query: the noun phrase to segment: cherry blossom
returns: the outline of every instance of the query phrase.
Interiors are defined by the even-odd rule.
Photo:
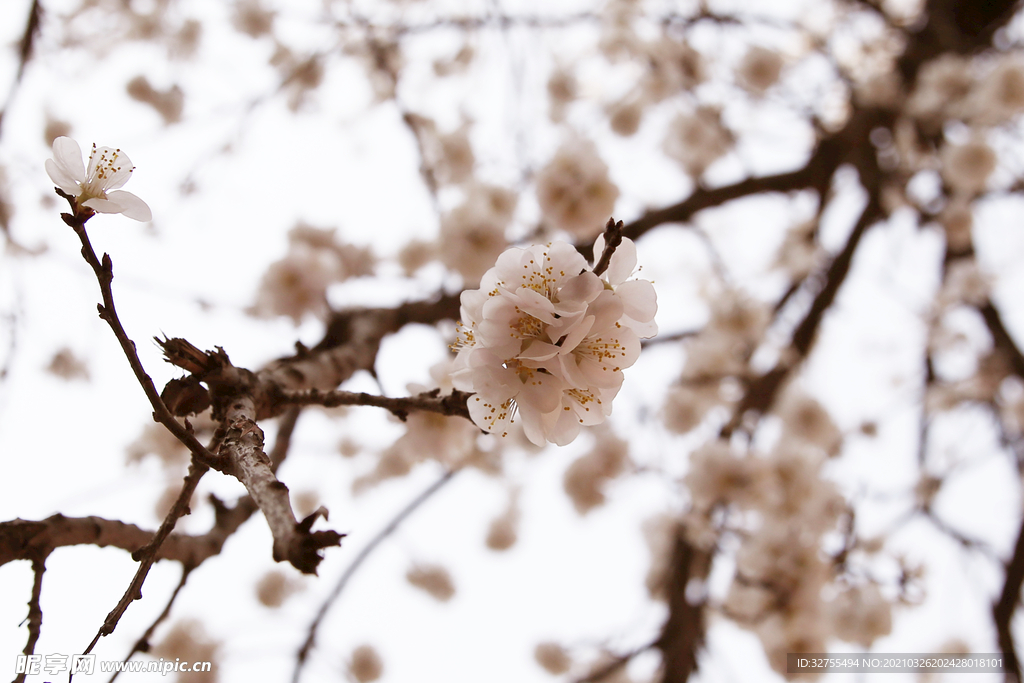
[[[55,139],[53,145],[54,159],[48,159],[45,163],[45,168],[51,179],[60,190],[74,198],[78,206],[87,208],[100,213],[120,213],[139,222],[152,220],[151,210],[144,201],[132,193],[118,189],[128,181],[134,168],[128,156],[119,149],[93,146],[88,161],[88,166],[84,163],[80,146],[73,138],[61,136]]]
[[[451,380],[457,389],[473,392],[468,404],[472,420],[485,431],[507,435],[510,424],[518,417],[529,440],[540,446],[549,441],[563,446],[576,438],[582,427],[602,423],[611,412],[611,403],[623,381],[622,371],[633,364],[640,354],[640,338],[655,335],[656,292],[649,281],[630,279],[636,267],[636,247],[629,239],[622,239],[602,276],[596,275],[573,245],[563,242],[508,249],[498,257],[496,265],[483,275],[480,289],[464,291],[457,339],[453,347],[457,352]],[[598,260],[606,247],[602,235],[593,249]]]

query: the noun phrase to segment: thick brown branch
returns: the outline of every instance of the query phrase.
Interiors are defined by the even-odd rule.
[[[1011,623],[1019,603],[1022,584],[1024,584],[1024,522],[1018,534],[1013,556],[1007,564],[1004,585],[999,599],[993,607],[993,614],[999,645],[1005,659],[1006,681],[1017,683],[1022,679],[1021,665],[1018,657],[1011,627]],[[1013,372],[1019,376],[1024,378],[1024,357],[1015,341],[1003,323],[999,311],[990,301],[986,301],[979,310],[993,338],[994,346],[1008,358]]]
[[[360,369],[373,373],[380,341],[410,323],[433,324],[443,320],[454,320],[459,317],[459,295],[445,295],[434,301],[405,303],[394,308],[352,309],[335,313],[330,320],[323,339],[311,349],[300,348],[294,356],[278,359],[257,373],[260,382],[272,384],[284,390],[301,390],[315,388],[323,390],[334,389]]]
[[[716,207],[741,198],[766,193],[790,192],[805,189],[815,190],[823,201],[834,174],[841,164],[850,163],[861,172],[863,183],[869,184],[868,177],[877,180],[878,172],[874,149],[869,142],[870,131],[878,127],[892,126],[893,113],[885,109],[858,109],[842,129],[820,141],[802,168],[792,171],[774,175],[747,178],[734,184],[713,188],[698,187],[689,197],[672,206],[649,211],[623,228],[622,235],[635,240],[649,230],[666,223],[686,223],[701,210]],[[588,246],[579,248],[586,257],[591,257]]]
[[[663,208],[649,211],[635,220],[625,225],[622,232],[624,236],[634,240],[649,230],[666,223],[686,223],[699,211],[723,205],[733,200],[766,192],[788,192],[815,185],[823,172],[828,179],[839,163],[829,163],[827,169],[816,155],[802,169],[777,175],[747,178],[734,184],[713,188],[700,188],[688,197],[677,204]]]
[[[56,514],[43,520],[37,521],[17,519],[0,523],[0,566],[15,560],[30,560],[37,556],[50,553],[56,548],[80,545],[93,545],[97,547],[115,547],[132,553],[151,542],[155,534],[140,528],[135,525],[94,516],[78,518],[66,517],[60,514]],[[157,560],[172,559],[187,564],[195,564],[211,554],[199,551],[198,546],[205,545],[206,537],[202,536],[194,537],[172,533],[157,552]]]
[[[114,547],[133,553],[150,544],[155,536],[155,532],[144,530],[135,525],[95,516],[76,518],[56,514],[41,521],[17,519],[0,523],[0,566],[15,560],[29,560],[46,555],[58,548],[79,545],[93,545],[99,547]],[[197,567],[207,559],[219,554],[225,541],[258,509],[250,497],[245,496],[234,507],[228,508],[216,498],[212,499],[215,509],[215,524],[208,533],[194,536],[172,532],[156,551],[156,560],[174,560],[188,567]]]
[[[273,556],[276,561],[287,561],[304,573],[315,574],[317,567],[323,558],[320,552],[323,548],[340,545],[342,535],[334,531],[311,532],[311,526],[319,516],[327,517],[325,508],[320,508],[301,522],[297,521],[292,510],[287,486],[277,479],[270,459],[263,450],[263,433],[255,421],[257,410],[255,401],[251,395],[243,394],[234,397],[227,406],[224,421],[226,431],[220,453],[228,460],[227,472],[238,479],[246,488],[255,503],[263,513],[274,538]]]
[[[263,434],[257,421],[280,414],[291,406],[305,404],[338,405],[356,403],[383,406],[402,416],[414,408],[468,417],[463,393],[445,397],[425,395],[411,399],[392,399],[340,392],[319,393],[319,389],[335,387],[361,368],[372,371],[381,339],[409,323],[429,323],[457,315],[458,297],[444,297],[434,302],[413,302],[390,309],[358,309],[337,314],[332,320],[322,341],[312,349],[301,348],[295,356],[277,361],[257,373],[233,366],[224,351],[203,352],[183,339],[158,340],[170,362],[193,373],[196,381],[207,384],[213,401],[215,418],[224,422],[224,441],[220,454],[225,472],[239,479],[266,518],[274,538],[274,559],[288,561],[305,573],[315,573],[323,548],[340,544],[341,535],[332,531],[310,532],[316,518],[327,515],[322,509],[298,523],[290,506],[288,488],[275,477],[273,463],[263,450]],[[301,394],[288,394],[296,390],[307,390]]]

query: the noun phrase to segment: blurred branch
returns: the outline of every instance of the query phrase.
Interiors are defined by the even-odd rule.
[[[22,80],[27,65],[32,56],[35,41],[39,34],[43,10],[40,0],[33,0],[29,10],[29,14],[24,31],[18,45],[18,67],[3,107],[0,111],[0,129],[1,131],[4,118],[14,99],[17,90]]]
[[[963,2],[959,0],[927,0],[923,9],[926,22],[922,29],[913,34],[904,53],[897,62],[897,66],[908,88],[914,84],[918,71],[922,65],[944,53],[974,54],[990,47],[992,39],[998,29],[1004,26],[1013,18],[1020,6],[1020,0],[989,0],[985,2]]]
[[[576,679],[574,683],[599,683],[624,668],[636,656],[657,646],[657,640],[623,654],[615,656],[610,661],[594,670],[581,678]]]
[[[292,437],[303,408],[297,406],[286,411],[279,422],[274,446],[269,455],[272,469],[275,473],[280,465],[286,458],[289,452],[292,441]]]
[[[690,196],[675,205],[647,212],[623,228],[623,236],[635,240],[649,230],[666,223],[686,223],[701,210],[717,207],[740,198],[767,193],[789,192],[804,189],[815,190],[823,204],[834,173],[842,163],[850,163],[860,171],[863,184],[875,183],[879,174],[873,148],[868,142],[870,131],[877,127],[890,125],[894,117],[892,112],[883,109],[863,108],[855,111],[845,126],[837,132],[821,139],[803,167],[793,171],[768,176],[750,177],[733,184],[712,188],[698,187]],[[580,250],[589,257],[589,251]]]
[[[1005,660],[1006,680],[1010,683],[1018,683],[1022,677],[1021,667],[1014,642],[1011,624],[1020,599],[1021,588],[1024,583],[1024,522],[1022,522],[1012,557],[1005,567],[1006,572],[1003,589],[998,600],[993,607],[993,613],[999,646]],[[991,301],[986,301],[979,310],[992,336],[994,346],[1005,354],[1014,373],[1024,378],[1024,356],[1003,323],[999,311]]]
[[[687,587],[702,584],[707,577],[711,563],[711,557],[707,552],[695,547],[686,540],[684,528],[680,525],[675,534],[667,591],[669,615],[654,646],[662,652],[662,683],[684,683],[697,668],[697,651],[704,643],[705,624],[704,605],[702,600],[696,600],[687,595]]]
[[[1012,336],[1003,323],[1001,313],[990,300],[978,308],[993,339],[994,346],[1005,354],[1015,375],[1024,379],[1024,356]]]
[[[1011,625],[1020,597],[1021,588],[1024,583],[1024,524],[1023,522],[1016,541],[1012,557],[1006,565],[1006,576],[1003,589],[998,600],[993,607],[993,614],[999,647],[1003,655],[1007,683],[1019,683],[1021,679],[1021,668],[1014,641]]]
[[[309,627],[307,638],[296,655],[296,663],[292,677],[292,683],[298,683],[310,653],[315,646],[317,633],[330,608],[336,602],[351,579],[379,545],[400,527],[399,526],[421,506],[449,482],[461,469],[446,470],[443,475],[409,503],[375,536],[368,543],[360,552],[342,575],[331,593],[321,606],[315,618]]]
[[[773,369],[752,381],[736,408],[730,421],[722,430],[723,435],[727,436],[737,429],[748,411],[765,412],[770,408],[781,385],[791,372],[809,353],[824,315],[832,304],[851,267],[853,256],[866,230],[885,215],[875,192],[869,192],[868,202],[842,250],[831,263],[824,277],[824,283],[814,299],[809,310],[794,331],[789,350]]]

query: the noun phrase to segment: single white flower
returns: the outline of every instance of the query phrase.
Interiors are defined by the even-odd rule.
[[[632,241],[623,238],[603,276],[597,277],[573,246],[563,242],[506,250],[481,280],[481,289],[464,291],[452,379],[455,388],[474,393],[467,406],[475,423],[487,431],[505,435],[516,416],[521,419],[526,436],[538,446],[548,441],[564,446],[577,436],[582,425],[600,424],[611,411],[611,402],[623,382],[622,370],[635,362],[640,352],[640,338],[655,335],[656,294],[648,281],[628,280],[636,266],[636,251]],[[605,247],[600,237],[594,249],[599,258]]]
[[[149,221],[152,217],[151,210],[144,201],[132,193],[118,189],[126,183],[134,169],[128,156],[118,149],[93,145],[87,168],[84,163],[80,146],[76,141],[68,137],[60,136],[53,141],[53,159],[46,160],[45,168],[52,181],[65,193],[75,198],[77,205],[101,213],[121,213],[130,218],[141,221]]]

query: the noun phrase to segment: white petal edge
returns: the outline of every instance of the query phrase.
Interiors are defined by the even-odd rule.
[[[54,139],[53,148],[54,160],[63,171],[77,181],[84,182],[86,177],[86,170],[80,146],[73,138],[61,136]]]
[[[130,192],[118,190],[107,193],[107,199],[93,198],[83,202],[83,206],[90,208],[99,213],[120,213],[129,218],[140,221],[150,221],[152,217],[151,210],[143,200]]]
[[[46,159],[44,166],[47,173],[54,184],[64,192],[73,196],[77,196],[80,191],[79,185],[62,167],[50,159]]]

